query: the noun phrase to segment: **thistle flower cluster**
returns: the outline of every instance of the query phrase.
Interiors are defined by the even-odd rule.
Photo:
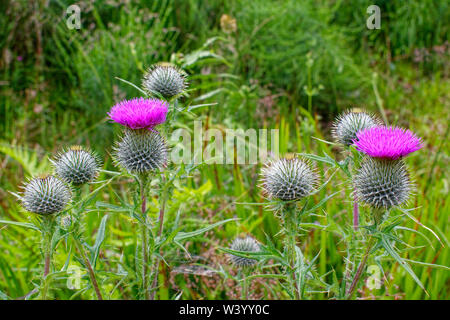
[[[25,185],[23,194],[20,198],[23,207],[30,212],[42,215],[49,215],[62,212],[67,205],[71,200],[71,193],[70,189],[63,181],[56,177],[51,175],[41,175],[30,180]]]
[[[406,165],[402,158],[422,147],[421,139],[409,130],[403,128],[380,126],[359,131],[354,142],[356,149],[370,157],[364,161],[354,180],[356,198],[377,209],[383,208],[387,210],[393,207],[400,206],[407,202],[412,191],[412,185]]]
[[[143,173],[160,170],[166,165],[167,159],[167,148],[165,140],[155,128],[156,126],[165,122],[168,111],[168,103],[162,100],[156,99],[137,98],[130,100],[125,100],[113,106],[108,114],[111,120],[124,126],[124,131],[114,148],[114,160],[120,167],[131,173]],[[156,64],[145,74],[143,82],[144,88],[152,94],[156,92],[166,98],[170,98],[177,95],[181,94],[186,87],[186,77],[183,71],[170,64]]]
[[[234,240],[231,245],[230,249],[237,251],[249,252],[250,253],[255,253],[260,251],[260,246],[258,242],[253,238],[249,236],[243,238],[239,237]],[[236,267],[241,268],[247,268],[253,266],[257,263],[256,259],[247,258],[230,254],[229,256],[231,261]]]
[[[47,215],[62,212],[66,206],[72,199],[72,193],[69,185],[78,186],[93,181],[97,178],[100,167],[100,162],[96,154],[91,150],[78,146],[72,146],[67,149],[57,154],[54,159],[49,160],[53,163],[55,175],[50,175],[46,174],[35,177],[25,184],[23,195],[19,197],[24,208],[28,211],[43,215]]]
[[[77,186],[90,182],[91,182],[97,178],[100,168],[100,162],[97,155],[92,151],[81,146],[71,146],[66,150],[58,154],[55,159],[51,161],[54,167],[55,173],[63,180],[67,183]]]
[[[409,130],[403,128],[383,126],[376,116],[363,112],[347,112],[337,118],[334,125],[333,134],[336,140],[345,145],[354,145],[365,157],[353,180],[354,190],[356,199],[365,203],[376,209],[382,209],[387,210],[393,207],[400,206],[408,201],[413,186],[405,163],[402,158],[413,152],[422,148],[422,140]]]
[[[173,65],[169,63],[160,63],[158,64],[152,65],[144,76],[142,83],[145,90],[149,92],[150,95],[154,95],[156,93],[167,99],[178,96],[183,93],[187,86],[186,77],[187,77],[185,72]]]
[[[125,128],[121,137],[114,147],[114,161],[121,167],[130,173],[142,173],[159,170],[165,166],[167,158],[167,147],[165,142],[161,135],[153,128],[165,121],[168,108],[167,103],[161,100],[140,98],[127,101],[126,100],[114,106],[109,113],[110,118],[114,121],[125,126]]]
[[[298,158],[288,159],[281,159],[269,162],[267,166],[263,168],[261,173],[262,177],[262,185],[266,194],[267,194],[270,199],[277,199],[285,201],[299,200],[311,194],[314,190],[318,180],[318,176],[314,169],[312,169],[310,164]]]

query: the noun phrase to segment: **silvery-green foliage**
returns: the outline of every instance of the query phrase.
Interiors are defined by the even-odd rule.
[[[56,159],[52,161],[56,174],[66,182],[76,185],[81,185],[93,181],[97,176],[100,169],[100,163],[96,155],[91,151],[79,146],[71,146],[69,149],[57,155]]]
[[[298,158],[288,159],[283,158],[281,159],[269,162],[267,166],[263,168],[261,173],[262,177],[262,183],[265,193],[272,199],[279,199],[284,201],[299,200],[311,194],[314,190],[317,184],[318,176],[314,169],[310,165],[310,164]]]
[[[143,173],[151,171],[161,170],[165,166],[167,159],[167,146],[162,136],[157,131],[144,129],[139,129],[135,130],[126,128],[121,138],[116,144],[114,148],[114,157],[117,164],[130,173]]]
[[[143,81],[143,86],[150,94],[157,93],[161,95],[166,98],[170,98],[178,95],[182,93],[185,89],[187,85],[186,78],[186,73],[180,69],[173,65],[169,63],[161,63],[155,65],[150,68],[144,76]]]
[[[336,142],[340,143],[346,146],[349,146],[353,144],[353,140],[357,139],[357,133],[362,130],[376,126],[383,125],[382,121],[375,116],[369,113],[363,111],[359,112],[353,111],[348,111],[338,116],[338,118],[333,122],[332,134]]]
[[[403,160],[386,160],[382,159],[366,158],[354,178],[354,186],[357,199],[375,208],[382,209],[387,209],[404,204],[409,198],[412,188],[412,184],[410,180],[409,175]]]
[[[56,177],[51,175],[44,175],[38,177],[32,178],[29,182],[25,184],[23,194],[20,198],[23,207],[28,211],[39,214],[45,215],[58,213],[64,210],[64,209],[71,199],[71,193],[70,189],[63,181]]]
[[[249,236],[243,238],[239,237],[235,239],[231,245],[230,249],[237,251],[242,251],[254,253],[260,251],[260,245],[256,240]],[[230,254],[230,259],[233,264],[239,268],[244,268],[252,266],[258,263],[256,259],[247,258],[234,255]]]

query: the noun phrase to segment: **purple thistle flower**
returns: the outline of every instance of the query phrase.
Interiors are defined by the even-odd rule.
[[[356,146],[357,150],[375,158],[396,159],[407,155],[422,148],[423,147],[421,138],[417,137],[414,133],[407,129],[397,127],[377,126],[379,127],[374,127],[363,130],[357,133],[357,139],[353,140],[354,145]]]
[[[111,119],[115,122],[125,126],[131,129],[150,129],[159,124],[165,122],[168,109],[167,103],[158,99],[147,99],[140,97],[142,98],[136,98],[129,100],[124,100],[113,106],[108,114]]]

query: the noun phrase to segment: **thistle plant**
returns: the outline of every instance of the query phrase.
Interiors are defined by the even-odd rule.
[[[88,272],[89,277],[96,294],[98,300],[103,300],[100,288],[98,284],[95,272],[95,266],[92,265],[87,255],[84,245],[85,241],[83,235],[84,226],[82,213],[84,205],[81,198],[81,189],[83,185],[94,181],[98,176],[100,169],[100,162],[97,155],[92,151],[81,146],[72,146],[56,155],[55,159],[51,160],[56,174],[67,183],[72,185],[74,190],[74,201],[77,205],[72,208],[71,216],[69,216],[70,222],[69,229],[76,248]]]
[[[44,270],[42,274],[40,288],[40,299],[46,300],[50,279],[46,279],[49,274],[52,263],[52,258],[53,254],[51,241],[55,230],[55,217],[64,210],[67,205],[71,200],[72,194],[70,189],[63,181],[52,175],[41,175],[28,181],[24,186],[24,192],[18,196],[24,209],[32,213],[39,215],[39,227],[42,237],[42,248],[44,264]]]
[[[382,221],[380,214],[383,215],[385,210],[404,204],[408,199],[411,192],[412,186],[407,168],[402,158],[413,152],[422,148],[422,141],[412,132],[402,128],[381,126],[366,129],[358,133],[354,143],[357,150],[366,155],[366,157],[358,171],[354,179],[355,194],[357,198],[369,205],[373,208],[375,222],[378,224]]]
[[[162,123],[166,120],[166,115],[168,110],[167,103],[161,100],[140,98],[139,99],[127,100],[121,102],[115,105],[108,114],[113,121],[125,126],[123,133],[117,142],[114,148],[114,159],[117,165],[135,177],[137,189],[139,196],[138,202],[141,210],[140,215],[136,216],[141,228],[141,291],[145,299],[150,299],[148,266],[150,262],[149,255],[147,210],[146,199],[147,188],[150,173],[160,171],[165,167],[167,160],[167,148],[164,140],[160,134],[154,129],[155,126]],[[163,221],[161,216],[160,218],[161,230]],[[140,274],[137,266],[136,274]]]
[[[300,299],[304,290],[304,275],[299,267],[303,262],[298,261],[303,259],[300,248],[297,245],[297,238],[301,215],[305,212],[297,210],[297,202],[312,194],[315,190],[318,182],[318,175],[308,162],[298,158],[291,159],[281,159],[269,162],[267,166],[263,168],[261,173],[263,190],[269,199],[273,201],[272,209],[278,213],[282,223],[282,230],[285,236],[284,248],[285,256],[287,261],[286,272],[289,284],[291,296],[296,299]]]
[[[248,299],[248,280],[247,278],[250,274],[253,268],[258,262],[256,259],[229,254],[230,259],[232,264],[238,269],[238,275],[241,285],[241,295],[243,299]],[[238,237],[231,243],[230,250],[252,253],[260,252],[260,244],[253,238],[249,236],[244,238]]]
[[[383,125],[383,122],[375,115],[366,111],[354,108],[354,109],[345,111],[336,118],[332,126],[332,135],[336,143],[341,145],[348,150],[350,146],[353,146],[354,141],[357,140],[357,134],[363,130]],[[359,225],[359,207],[357,198],[354,196],[353,203],[353,225],[355,230],[357,230]],[[344,163],[348,163],[347,161],[353,160],[353,168],[359,167],[358,166],[359,159],[355,159],[350,157],[347,157]],[[347,175],[351,177],[350,171],[346,171]]]
[[[150,68],[143,77],[141,89],[125,80],[120,79],[146,94],[147,98],[141,98],[123,101],[112,108],[108,115],[115,122],[121,124],[125,127],[114,147],[114,163],[136,179],[139,193],[139,203],[141,214],[137,219],[142,228],[141,237],[141,281],[141,292],[144,299],[151,299],[155,297],[162,252],[159,246],[164,243],[163,238],[165,208],[175,177],[181,170],[168,170],[168,149],[165,138],[169,132],[172,122],[181,110],[177,109],[178,100],[184,93],[187,87],[187,74],[181,69],[170,63],[157,63]],[[146,200],[147,188],[152,176],[160,175],[158,195],[159,209],[159,216],[157,221],[153,221],[147,217],[147,205]],[[152,278],[149,277],[148,266],[154,261],[151,272]],[[189,166],[182,169],[188,171],[192,170],[196,166]],[[150,246],[148,242],[148,231],[151,231]],[[157,225],[156,231],[151,227]],[[159,255],[156,250],[160,250]]]
[[[421,284],[407,264],[400,260],[399,256],[385,239],[389,234],[391,228],[381,229],[380,226],[389,214],[390,209],[404,205],[408,200],[413,188],[403,157],[422,148],[422,140],[409,130],[396,127],[379,126],[365,129],[357,133],[357,138],[353,140],[357,150],[365,154],[365,158],[353,179],[354,191],[356,198],[371,207],[374,226],[369,228],[371,232],[366,251],[359,265],[352,282],[347,292],[347,297],[351,298],[356,288],[370,253],[375,243],[375,236],[381,237],[380,245],[384,247],[413,277],[420,286]]]

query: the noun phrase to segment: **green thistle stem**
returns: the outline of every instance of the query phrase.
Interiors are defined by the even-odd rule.
[[[146,207],[145,186],[147,182],[147,174],[140,174],[139,184],[140,192],[139,190],[141,205],[141,217],[143,221],[141,224],[141,238],[142,260],[142,266],[141,264],[142,272],[142,287],[141,289],[144,295],[144,300],[149,300],[150,296],[148,288],[148,281],[149,283],[148,274],[148,233],[146,225]]]
[[[52,257],[51,246],[51,241],[53,233],[54,225],[54,217],[51,215],[47,216],[43,216],[42,225],[42,239],[43,243],[44,265],[44,269],[43,274],[41,280],[41,300],[45,300],[47,296],[48,288],[50,283],[50,279],[46,279],[50,271],[51,261]]]
[[[165,213],[165,207],[168,195],[167,190],[166,192],[165,186],[162,191],[161,198],[160,206],[159,221],[158,238],[162,239],[161,238],[163,230],[164,217]],[[155,297],[156,293],[156,289],[158,282],[159,268],[160,260],[161,259],[157,258],[154,266],[152,274],[153,274],[153,279],[151,289],[152,293],[151,297],[152,301]],[[164,186],[165,181],[165,177],[163,175],[162,182]]]
[[[374,208],[372,211],[372,215],[374,219],[374,221],[376,225],[380,225],[382,223],[386,213],[384,209],[378,208]]]
[[[242,269],[242,275],[241,284],[242,282],[241,289],[241,299],[244,300],[248,300],[248,289],[249,283],[247,278],[249,274],[248,270],[244,269],[243,271]]]
[[[299,286],[297,276],[297,272],[296,267],[297,261],[296,244],[297,224],[295,212],[295,205],[289,205],[285,210],[284,214],[285,230],[286,235],[285,240],[285,251],[287,255],[289,280],[290,285],[291,289],[291,293],[295,300],[300,300],[301,298]]]
[[[348,291],[347,292],[347,299],[351,299],[358,284],[368,259],[371,250],[374,244],[374,239],[372,236],[369,241],[365,252],[356,272],[352,282]]]
[[[98,300],[103,300],[103,298],[99,287],[96,278],[94,270],[89,260],[86,255],[85,251],[82,244],[78,238],[74,237],[75,243],[77,250],[82,257],[83,260],[88,270],[88,272],[91,282],[93,286]]]
[[[82,258],[87,269],[90,280],[96,294],[98,300],[103,300],[103,298],[96,278],[95,271],[90,262],[87,256],[82,243],[83,236],[82,235],[83,225],[82,216],[80,210],[75,210],[74,213],[75,217],[75,221],[73,233],[73,239],[75,243],[75,247]],[[74,198],[76,202],[81,201],[81,188],[77,187],[75,190],[75,194]]]

